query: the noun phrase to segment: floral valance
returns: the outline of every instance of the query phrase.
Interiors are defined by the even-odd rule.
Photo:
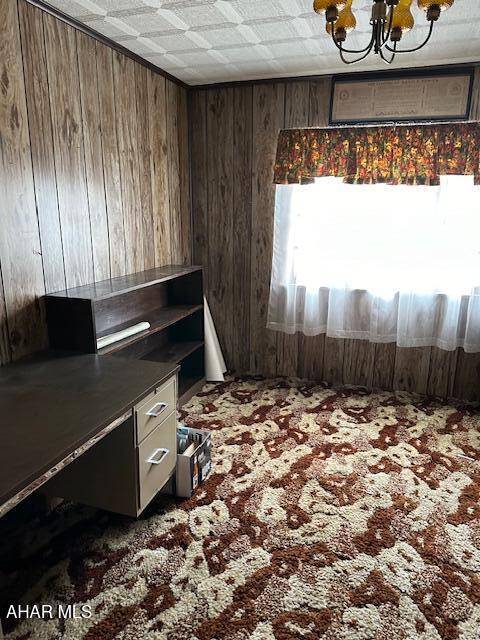
[[[353,128],[307,129],[282,130],[279,135],[274,175],[274,182],[278,184],[308,184],[318,177],[343,177],[346,183],[371,183],[439,185],[440,175],[474,175],[476,184],[480,184],[480,123],[451,123],[451,124]]]

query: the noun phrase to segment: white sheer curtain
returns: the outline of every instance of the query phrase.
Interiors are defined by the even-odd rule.
[[[368,339],[373,342],[394,342],[403,347],[436,346],[450,351],[460,346],[468,352],[480,352],[480,187],[474,187],[472,176],[443,176],[439,187],[368,185],[347,185],[339,178],[322,178],[307,186],[276,186],[273,264],[268,319],[268,328],[289,333],[300,331],[307,335],[325,333],[331,337]]]

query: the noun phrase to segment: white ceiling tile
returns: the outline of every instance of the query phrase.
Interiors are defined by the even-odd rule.
[[[245,41],[254,44],[259,44],[262,42],[262,38],[258,35],[252,27],[246,24],[237,25],[236,29],[238,33],[242,35]]]
[[[277,59],[288,58],[293,56],[297,58],[297,62],[301,58],[306,59],[304,58],[311,56],[302,41],[288,41],[281,43],[270,43],[268,47],[272,55],[272,58]]]
[[[189,23],[182,20],[175,12],[170,10],[171,9],[166,9],[162,7],[158,9],[158,13],[168,22],[172,25],[172,27],[176,28],[180,30],[189,30]]]
[[[185,38],[189,40],[192,44],[201,49],[207,48],[207,49],[211,48],[211,42],[201,34],[191,30],[185,32]]]
[[[202,49],[209,48],[208,43],[201,48],[190,39],[186,37],[186,32],[169,35],[152,35],[148,38],[162,47],[168,52],[189,51],[194,51],[197,49]]]
[[[232,0],[231,5],[242,17],[244,21],[253,20],[258,20],[268,18],[276,18],[291,15],[290,10],[285,10],[277,0]],[[297,4],[292,0],[292,5]]]
[[[81,20],[89,16],[96,12],[98,16],[99,15],[104,15],[106,11],[102,11],[98,7],[93,13],[91,7],[88,7],[82,4],[80,0],[57,0],[51,4],[68,15],[77,19]]]
[[[124,30],[120,29],[117,25],[111,22],[108,22],[104,19],[96,19],[96,20],[88,22],[88,26],[97,31],[101,33],[105,36],[115,41],[120,42],[123,37],[124,39],[127,35]]]
[[[195,3],[191,2],[186,3],[180,2],[176,4],[169,3],[168,5],[164,2],[166,9],[174,14],[185,23],[193,27],[197,27],[222,23],[228,21],[222,11],[217,7],[214,2],[200,2]]]
[[[270,18],[269,20],[252,23],[250,28],[254,31],[263,42],[270,42],[275,40],[296,39],[303,37],[301,33],[299,33],[295,23],[293,20],[288,19],[273,21]],[[305,37],[309,37],[311,34],[311,30],[305,31]]]
[[[312,11],[312,0],[49,0],[50,4],[183,80],[192,84],[315,74],[386,69],[385,64],[373,54],[357,65],[345,67],[325,30],[325,19]],[[443,14],[435,27],[431,42],[423,49],[415,53],[398,56],[392,68],[475,62],[480,60],[480,0],[457,0],[452,8]],[[353,9],[357,19],[357,28],[348,38],[348,47],[357,48],[365,46],[370,34],[369,20],[373,0],[353,0]],[[425,15],[413,2],[412,7],[416,24],[414,30],[403,39],[402,46],[414,47],[426,37],[428,26]]]
[[[106,10],[109,13],[114,13],[120,11],[125,11],[127,10],[133,13],[138,10],[139,11],[143,10],[147,4],[142,0],[94,0],[95,4]],[[89,0],[80,0],[83,2],[87,2]]]
[[[227,0],[216,0],[215,6],[222,14],[228,21],[234,24],[239,24],[243,21],[241,16],[235,8],[232,3]]]
[[[231,46],[251,42],[235,27],[224,27],[215,29],[211,28],[201,31],[201,35],[209,42],[211,47]]]
[[[138,30],[132,27],[127,19],[123,20],[115,17],[110,16],[106,16],[103,20],[114,28],[118,29],[119,32],[125,35],[136,37],[141,34]]]
[[[177,31],[178,29],[162,16],[158,14],[156,10],[152,8],[151,13],[145,14],[138,14],[127,17],[123,17],[123,21],[127,23],[140,34],[148,34],[158,32],[162,32]]]

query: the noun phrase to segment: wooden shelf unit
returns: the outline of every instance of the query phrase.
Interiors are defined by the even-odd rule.
[[[144,338],[164,330],[192,314],[203,309],[203,305],[177,305],[155,310],[150,315],[151,320],[150,324],[150,328],[139,333],[114,343],[98,349],[98,354],[103,355],[110,354],[118,352]],[[102,332],[103,336],[119,331],[132,324],[138,324],[134,319],[132,322],[122,324],[117,327],[112,327],[112,331],[106,331]],[[142,322],[144,320],[137,318],[138,322]],[[102,337],[98,334],[97,337]]]
[[[175,363],[181,366],[179,377],[179,404],[185,403],[205,382],[204,355],[203,276],[201,267],[170,265],[163,267],[49,294],[45,297],[50,344],[51,348],[103,355],[113,355],[125,358]],[[149,322],[150,327],[144,331],[99,349],[97,345],[97,339],[144,321]]]

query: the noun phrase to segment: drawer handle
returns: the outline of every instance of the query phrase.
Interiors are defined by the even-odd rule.
[[[155,450],[154,450],[150,456],[150,457],[146,459],[146,463],[157,465],[162,463],[165,458],[170,452],[170,450],[165,448],[159,448]]]
[[[163,402],[159,402],[152,406],[146,413],[147,416],[157,417],[169,406],[168,403]]]

